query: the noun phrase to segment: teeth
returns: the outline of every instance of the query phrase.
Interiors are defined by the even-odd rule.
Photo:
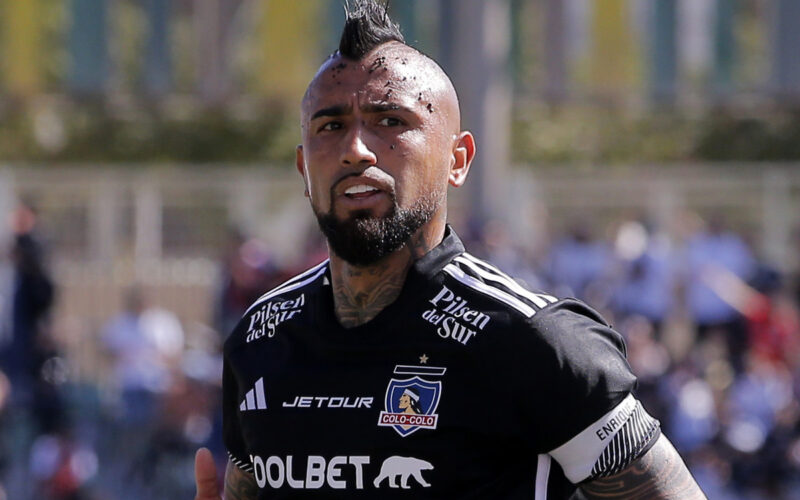
[[[365,185],[357,185],[349,188],[345,191],[345,194],[358,194],[373,191],[377,191],[377,189],[371,186]]]

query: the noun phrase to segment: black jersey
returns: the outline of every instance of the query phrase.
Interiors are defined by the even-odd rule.
[[[626,363],[624,341],[597,313],[579,301],[531,292],[492,266],[468,254],[449,226],[444,241],[412,266],[399,297],[368,323],[346,330],[336,320],[327,261],[284,283],[254,302],[226,342],[224,350],[224,437],[231,461],[256,477],[261,498],[424,498],[537,499],[567,498],[575,489],[575,483],[618,472],[645,451],[658,438],[659,423],[647,415],[631,394],[637,381]]]

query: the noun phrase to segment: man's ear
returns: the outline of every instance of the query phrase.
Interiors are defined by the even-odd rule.
[[[449,183],[455,187],[460,187],[465,181],[476,152],[476,148],[474,136],[468,131],[462,131],[455,139],[455,143],[452,157],[453,161],[449,173]]]
[[[304,154],[303,148],[302,144],[296,147],[296,167],[298,171],[303,178],[305,190],[305,196],[309,197],[308,183],[305,169]]]

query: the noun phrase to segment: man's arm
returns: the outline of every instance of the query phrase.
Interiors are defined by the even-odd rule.
[[[195,475],[197,492],[195,500],[221,500],[217,483],[216,469],[210,451],[202,447],[196,454],[195,463]],[[254,476],[242,470],[229,460],[227,464],[225,475],[224,500],[256,500],[258,489]]]
[[[242,470],[232,462],[228,461],[226,469],[224,495],[225,500],[256,500],[258,492],[258,487],[254,476]]]
[[[609,499],[644,500],[706,500],[705,496],[691,475],[683,461],[668,439],[662,434],[654,445],[642,456],[621,472],[612,476],[597,479],[581,484],[579,492],[572,498],[575,500]]]

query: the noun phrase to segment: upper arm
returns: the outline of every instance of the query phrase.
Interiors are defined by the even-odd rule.
[[[224,486],[224,500],[257,500],[258,488],[254,475],[243,470],[229,460],[226,468]]]
[[[580,493],[576,498],[591,499],[602,499],[693,500],[702,500],[706,498],[690,473],[680,456],[666,437],[662,434],[653,446],[644,454],[618,474],[585,482],[580,485]]]
[[[547,430],[553,443],[546,452],[558,462],[565,475],[571,482],[580,486],[585,498],[695,499],[704,497],[677,453],[666,438],[660,435],[660,423],[647,413],[633,395],[636,379],[625,359],[625,349],[621,336],[588,307],[573,301],[561,301],[536,316],[533,324],[538,330],[539,336],[552,353],[540,357],[539,379],[550,381],[549,387],[536,387],[536,394],[545,393],[546,400],[557,401],[559,411],[535,414],[538,428]],[[548,445],[548,435],[539,440]]]

